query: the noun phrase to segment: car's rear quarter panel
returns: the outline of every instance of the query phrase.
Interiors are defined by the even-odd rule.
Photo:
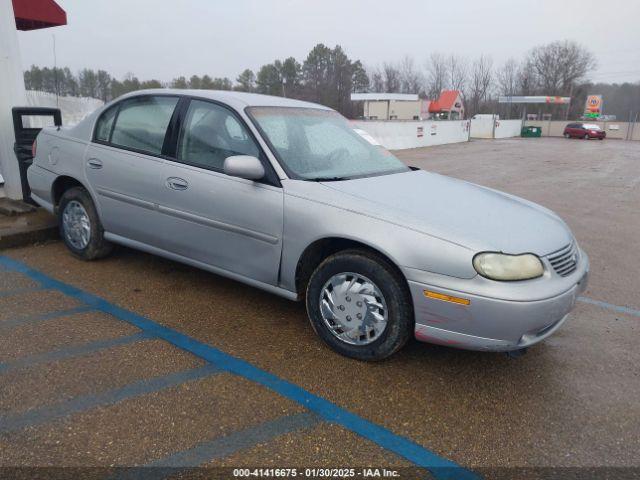
[[[69,136],[65,130],[53,130],[45,129],[37,136],[37,153],[33,163],[33,167],[29,169],[29,181],[33,194],[49,204],[54,204],[52,188],[55,180],[63,175],[73,178],[88,188],[83,164],[88,142],[84,140]]]

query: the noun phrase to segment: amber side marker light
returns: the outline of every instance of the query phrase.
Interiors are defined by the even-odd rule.
[[[427,298],[431,298],[447,302],[463,305],[470,305],[470,300],[468,299],[457,297],[452,296],[430,291],[424,289],[424,294]]]

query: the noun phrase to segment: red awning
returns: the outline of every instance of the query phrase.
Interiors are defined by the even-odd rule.
[[[67,21],[66,12],[53,0],[12,0],[17,30],[31,30],[66,25]]]

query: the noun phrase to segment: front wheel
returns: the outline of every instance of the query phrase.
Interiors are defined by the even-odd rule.
[[[412,302],[405,280],[389,262],[375,254],[359,250],[348,250],[332,255],[322,262],[312,275],[307,288],[306,297],[307,312],[313,328],[326,344],[342,355],[361,360],[373,361],[387,358],[404,346],[412,334],[414,326]]]
[[[570,139],[570,135],[569,133],[565,133],[564,136],[566,139]]]
[[[64,192],[60,201],[58,212],[58,219],[60,235],[68,249],[76,256],[84,260],[93,260],[106,256],[112,249],[112,244],[104,239],[104,232],[94,204],[88,192],[83,187],[73,187]]]
[[[585,134],[583,138],[586,140],[590,140],[588,139],[590,138],[588,134]]]

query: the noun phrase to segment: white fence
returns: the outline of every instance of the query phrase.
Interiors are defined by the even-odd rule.
[[[600,122],[590,121],[587,123],[592,123],[597,125],[605,131],[608,139],[633,140],[640,141],[640,123],[632,122],[620,122],[616,121]],[[573,121],[527,121],[525,125],[539,127],[542,132],[542,136],[555,136],[559,137],[563,136],[565,126]]]
[[[39,107],[53,107],[60,108],[62,116],[63,125],[75,125],[88,115],[100,107],[105,103],[100,100],[95,98],[77,97],[71,97],[61,96],[56,99],[56,95],[45,92],[28,90],[26,93],[28,106]],[[35,118],[30,118],[30,126],[35,127],[41,127],[49,124],[48,123],[42,124],[42,120]]]
[[[465,120],[459,121],[352,121],[354,128],[363,129],[389,150],[398,150],[453,143],[465,142],[469,140],[470,121]]]
[[[53,107],[60,108],[62,117],[63,125],[75,125],[88,115],[104,104],[101,100],[92,98],[80,97],[69,97],[61,96],[56,99],[56,95],[46,92],[26,90],[27,107]],[[41,128],[52,124],[49,118],[32,116],[25,119],[29,126],[35,128]],[[0,172],[0,186],[5,182]]]
[[[494,118],[490,117],[489,118],[483,117],[484,118],[472,119],[471,122],[471,127],[470,134],[471,138],[480,138],[489,139],[493,138],[494,132],[494,125],[495,123]]]
[[[498,120],[496,123],[496,127],[494,135],[494,138],[498,139],[503,138],[519,137],[521,135],[521,131],[523,124],[522,120]]]
[[[489,118],[471,119],[471,138],[497,139],[502,138],[507,138],[520,136],[522,125],[522,120],[504,120]]]

